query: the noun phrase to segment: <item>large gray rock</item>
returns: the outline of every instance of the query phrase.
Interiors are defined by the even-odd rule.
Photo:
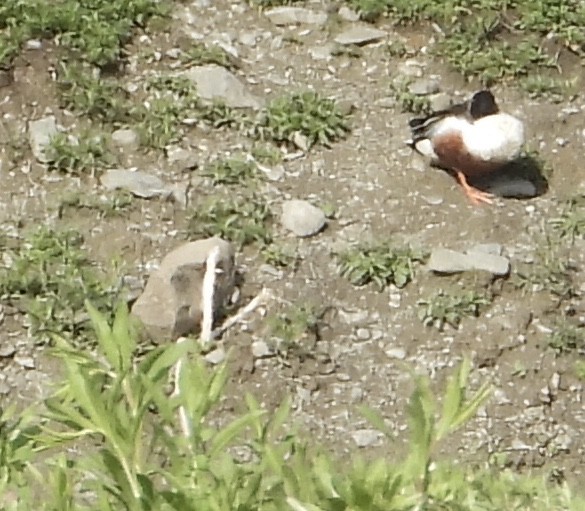
[[[249,92],[242,82],[233,74],[222,66],[214,65],[207,65],[203,66],[196,66],[184,72],[183,75],[195,84],[199,96],[204,99],[221,101],[230,107],[237,108],[253,108],[257,109],[263,107],[263,102],[261,99]]]
[[[48,116],[37,120],[29,121],[28,126],[29,141],[32,152],[36,159],[42,163],[48,163],[52,158],[49,149],[52,139],[59,133],[56,121],[55,116]]]
[[[149,337],[156,343],[174,340],[180,336],[199,332],[203,313],[202,308],[202,289],[207,257],[216,246],[219,250],[218,272],[214,297],[214,310],[216,314],[226,304],[234,289],[235,267],[235,255],[233,246],[228,242],[216,237],[187,243],[177,248],[165,256],[159,267],[150,277],[144,291],[132,307],[132,314],[141,320]]]
[[[123,189],[141,198],[150,198],[160,196],[171,196],[173,189],[156,176],[142,171],[135,171],[127,169],[111,169],[104,173],[100,180],[102,185],[108,190]]]
[[[312,10],[300,7],[284,6],[270,9],[265,11],[265,15],[270,21],[276,25],[304,24],[323,25],[327,22],[327,14],[324,12],[316,12]]]
[[[360,45],[370,43],[386,37],[388,35],[385,31],[363,25],[365,26],[355,26],[343,32],[335,37],[335,42],[342,45],[353,45],[351,44]]]
[[[325,214],[320,209],[306,201],[302,200],[291,200],[283,202],[282,209],[281,223],[287,229],[293,232],[296,236],[305,237],[313,235],[317,233],[325,226],[326,220]]]
[[[434,249],[431,253],[427,266],[428,269],[435,272],[448,274],[474,270],[486,271],[498,276],[503,276],[508,274],[510,270],[510,262],[507,258],[495,253],[491,250],[489,245],[481,245],[469,250],[465,253],[443,248]]]

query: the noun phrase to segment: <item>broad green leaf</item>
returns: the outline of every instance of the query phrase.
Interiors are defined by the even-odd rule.
[[[451,426],[451,430],[454,431],[470,419],[490,396],[492,392],[493,388],[489,383],[485,383],[480,388],[468,402],[464,406],[456,417],[455,417]]]
[[[211,445],[210,456],[212,457],[225,450],[225,448],[244,432],[247,427],[253,424],[258,417],[266,413],[260,411],[258,412],[251,412],[234,420],[215,435],[212,440]]]
[[[68,377],[71,395],[75,400],[76,404],[81,407],[88,416],[93,426],[107,437],[113,436],[113,431],[110,422],[110,416],[104,405],[103,397],[99,392],[99,388],[94,387],[86,374],[82,374],[79,367],[72,364],[68,364]]]
[[[270,418],[270,433],[274,434],[278,432],[288,417],[290,413],[291,401],[290,397],[286,397],[281,403],[278,408]]]
[[[443,400],[443,407],[441,417],[437,427],[437,438],[440,439],[451,429],[455,418],[460,411],[465,397],[465,389],[468,381],[461,379],[465,371],[464,364],[470,365],[466,358],[462,363],[449,378],[446,391]]]
[[[117,307],[112,329],[112,334],[118,350],[120,361],[119,369],[123,372],[128,370],[132,362],[132,357],[136,347],[136,340],[131,329],[130,317],[126,302],[121,301]]]
[[[254,396],[247,392],[245,396],[245,401],[249,411],[254,412],[261,410],[260,406],[258,402]],[[260,416],[257,415],[258,418],[253,425],[255,429],[255,438],[261,441],[264,437],[265,430],[263,422],[260,420]]]
[[[395,435],[385,423],[383,417],[376,411],[369,407],[365,406],[360,406],[358,409],[361,415],[375,428],[383,433],[387,439],[392,440]]]
[[[147,360],[143,361],[139,367],[139,372],[144,372],[154,381],[159,381],[162,375],[163,375],[182,358],[187,356],[186,355],[191,351],[193,346],[192,342],[186,341],[164,347],[163,349],[154,351]]]
[[[111,367],[120,370],[119,350],[113,335],[113,333],[104,316],[86,299],[85,305],[91,320],[92,325],[95,331],[100,348],[108,361]]]

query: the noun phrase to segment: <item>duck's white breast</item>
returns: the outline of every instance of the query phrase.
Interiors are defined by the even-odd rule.
[[[515,159],[519,155],[525,140],[524,127],[522,121],[508,114],[501,113],[482,118],[476,121],[466,129],[462,131],[463,142],[471,154],[485,161],[500,161],[505,162]]]

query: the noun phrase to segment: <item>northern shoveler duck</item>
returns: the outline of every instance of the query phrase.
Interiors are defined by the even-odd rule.
[[[469,184],[467,178],[471,178],[498,170],[518,157],[524,142],[524,127],[521,120],[500,111],[492,93],[487,90],[480,90],[464,103],[454,105],[446,110],[435,112],[428,117],[412,119],[409,123],[413,138],[411,145],[417,151],[428,156],[438,165],[454,172],[458,181],[474,205],[482,202],[491,204],[493,195],[479,190]],[[426,142],[427,150],[422,150]]]

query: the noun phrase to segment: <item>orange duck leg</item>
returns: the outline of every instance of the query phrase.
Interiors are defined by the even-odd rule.
[[[477,189],[469,184],[466,177],[464,173],[458,170],[455,170],[456,176],[459,183],[462,187],[465,193],[469,198],[473,204],[478,205],[481,203],[493,204],[493,200],[494,195]]]

